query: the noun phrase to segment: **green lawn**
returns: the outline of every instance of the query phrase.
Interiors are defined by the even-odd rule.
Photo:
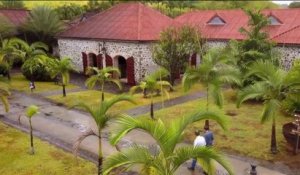
[[[29,8],[30,9],[35,8],[33,7],[44,5],[52,7],[55,7],[53,8],[60,6],[67,5],[72,3],[73,4],[83,5],[87,4],[87,1],[57,1],[53,0],[55,1],[44,0],[41,0],[37,1],[24,1],[25,7]]]
[[[286,152],[286,144],[282,134],[282,124],[294,120],[285,116],[281,113],[278,114],[277,127],[277,137],[280,151],[279,155],[274,156],[269,153],[271,129],[271,123],[267,123],[264,125],[260,124],[260,119],[259,117],[263,108],[262,104],[246,103],[242,104],[241,108],[237,109],[234,100],[235,94],[231,89],[225,92],[226,101],[224,107],[224,112],[236,113],[236,116],[228,116],[229,123],[229,130],[226,132],[222,131],[215,123],[212,123],[212,130],[214,131],[216,140],[215,145],[218,149],[225,150],[232,153],[236,153],[266,160],[282,160],[289,161],[291,154],[290,152]],[[155,112],[155,117],[158,117],[167,122],[175,118],[192,114],[196,109],[205,109],[206,105],[205,97],[201,99],[168,108]],[[194,138],[193,132],[197,129],[203,130],[204,122],[198,122],[188,129],[185,136],[185,141],[192,142]],[[148,117],[148,114],[141,116],[144,117]],[[297,164],[299,165],[300,161],[299,159]]]
[[[30,93],[29,85],[29,81],[21,74],[14,74],[12,77],[10,82],[9,82],[11,89],[16,90],[23,92]],[[54,84],[54,82],[35,82],[36,90],[35,88],[34,92],[42,92],[58,90],[62,90],[62,87],[59,85]],[[66,86],[67,89],[73,89],[79,87],[71,84],[67,85],[69,86]]]
[[[62,103],[69,107],[72,106],[80,101],[84,101],[86,104],[90,105],[94,105],[100,102],[101,95],[101,91],[93,90],[85,90],[87,91],[76,92],[67,94],[67,97],[62,97],[62,95],[58,95],[50,96],[48,98],[57,102]],[[117,103],[111,110],[111,111],[118,112],[130,109],[139,106],[147,105],[151,103],[151,102],[150,98],[143,98],[143,93],[133,94],[136,104],[133,104],[126,102]],[[187,93],[183,92],[181,85],[177,85],[179,86],[175,86],[175,91],[169,93],[169,99],[175,98],[180,96],[187,95]],[[164,96],[155,96],[154,98],[154,102],[159,102],[163,101],[168,100],[168,98]],[[200,91],[203,89],[201,85],[197,85],[191,89],[190,93],[197,92],[195,91]],[[115,96],[114,94],[109,93],[105,93],[105,99],[109,99]]]
[[[55,147],[47,143],[36,138],[34,140],[36,151],[36,155],[30,155],[27,153],[29,149],[29,139],[28,135],[6,125],[0,122],[0,174],[3,175],[46,175],[89,175],[97,173],[96,165],[90,162],[86,161],[82,159],[78,159],[78,164],[73,155]]]

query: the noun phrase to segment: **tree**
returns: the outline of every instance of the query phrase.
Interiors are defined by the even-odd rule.
[[[34,105],[29,105],[31,106],[27,107],[26,112],[26,117],[27,117],[29,121],[30,137],[30,152],[28,153],[32,154],[35,154],[33,139],[33,134],[32,121],[32,117],[33,117],[38,113],[39,109],[38,107]],[[22,116],[19,116],[19,123],[20,121],[20,117]]]
[[[251,65],[248,70],[248,73],[244,76],[248,77],[253,75],[259,77],[260,81],[258,81],[253,84],[246,87],[239,92],[237,98],[237,107],[240,107],[241,103],[247,100],[251,99],[255,99],[260,98],[264,103],[264,108],[261,117],[261,123],[265,123],[271,120],[272,122],[271,147],[271,153],[277,153],[276,132],[276,120],[277,112],[279,111],[282,104],[282,101],[291,90],[292,92],[295,88],[299,88],[300,82],[299,78],[292,81],[289,80],[287,76],[287,72],[275,66],[272,62],[268,61],[259,60]]]
[[[39,40],[50,45],[54,42],[54,36],[58,33],[64,30],[64,25],[57,14],[51,7],[45,6],[37,6],[31,11],[29,16],[24,24],[22,28],[26,31],[29,32],[33,33]]]
[[[65,4],[62,6],[56,7],[55,10],[61,20],[72,20],[80,15],[84,13],[84,8],[80,5],[72,3],[70,4]]]
[[[111,82],[112,83],[116,85],[121,91],[122,87],[122,86],[118,78],[114,78],[115,76],[119,78],[120,72],[118,68],[108,67],[107,67],[100,69],[99,69],[95,67],[89,67],[87,71],[88,74],[95,74],[93,75],[92,75],[86,80],[85,85],[89,88],[91,89],[95,87],[97,83],[99,83],[101,90],[102,94],[101,96],[101,100],[104,101],[104,89],[105,83]]]
[[[202,58],[201,63],[198,67],[194,68],[188,68],[183,77],[182,84],[185,91],[188,91],[194,84],[199,83],[203,84],[206,88],[206,110],[209,110],[209,102],[210,96],[216,105],[222,108],[223,104],[223,99],[222,86],[226,83],[231,84],[235,84],[239,85],[241,80],[239,71],[234,64],[235,60],[222,54],[223,50],[221,52],[219,48],[211,48]],[[205,127],[209,128],[209,122],[208,119],[205,123]]]
[[[139,89],[141,89],[143,92],[145,96],[146,94],[146,90],[150,95],[151,100],[150,109],[150,116],[153,120],[154,119],[153,98],[153,94],[158,91],[160,91],[166,95],[168,96],[168,92],[166,89],[166,88],[170,88],[172,87],[170,83],[166,81],[164,81],[161,79],[169,75],[169,73],[167,70],[163,69],[159,69],[159,70],[153,73],[148,76],[136,86],[133,86],[130,90],[131,95]]]
[[[176,74],[183,70],[188,63],[188,59],[189,55],[197,52],[202,45],[202,41],[199,32],[196,28],[188,26],[184,26],[180,28],[169,27],[161,33],[159,42],[155,46],[153,52],[154,57],[154,62],[160,66],[164,68],[170,72],[169,81],[173,87],[174,86],[175,78]]]
[[[1,15],[0,18],[0,26],[1,24],[0,33],[0,38],[2,42],[3,40],[3,39],[14,35],[17,34],[17,30],[16,28],[5,16]]]
[[[6,113],[7,112],[9,111],[9,105],[10,107],[8,100],[8,96],[10,96],[10,94],[11,94],[7,85],[8,84],[6,84],[2,82],[0,82],[0,99],[4,107]]]
[[[68,84],[70,80],[70,77],[69,72],[75,70],[73,66],[70,58],[69,58],[63,57],[65,58],[58,59],[54,59],[49,63],[48,64],[49,67],[48,67],[51,77],[53,78],[60,75],[62,80],[63,96],[64,97],[66,97],[66,90],[65,88]]]
[[[81,142],[87,137],[91,135],[93,135],[97,136],[99,140],[98,145],[99,149],[97,150],[99,151],[98,156],[98,175],[101,175],[102,173],[103,156],[102,151],[102,136],[101,138],[102,131],[114,117],[112,115],[108,114],[109,109],[117,103],[124,101],[128,101],[129,102],[134,103],[133,99],[131,96],[125,95],[121,95],[113,98],[109,100],[105,100],[96,105],[91,106],[81,102],[74,106],[77,106],[83,108],[91,115],[95,122],[97,126],[96,131],[92,130],[90,130],[82,135],[77,141],[74,145],[75,150],[78,150]]]
[[[114,169],[120,167],[129,167],[136,164],[142,165],[142,169],[146,171],[145,174],[168,175],[173,175],[180,166],[189,159],[194,158],[201,159],[202,165],[209,174],[212,175],[214,167],[213,160],[216,161],[226,169],[229,174],[233,174],[228,165],[221,155],[211,148],[205,147],[199,147],[183,146],[179,147],[177,144],[181,141],[184,134],[184,130],[192,123],[208,119],[216,121],[223,129],[226,129],[226,124],[225,116],[217,112],[205,112],[199,111],[194,114],[187,117],[183,117],[175,119],[171,122],[169,120],[167,124],[158,119],[157,121],[141,118],[135,118],[125,115],[116,121],[118,125],[115,129],[111,137],[111,145],[117,145],[121,138],[133,130],[138,129],[147,133],[154,138],[157,144],[157,150],[152,151],[141,145],[134,145],[130,148],[117,153],[106,158],[103,167],[104,175],[109,174]]]
[[[0,7],[3,8],[15,8],[13,9],[25,8],[24,4],[22,0],[1,0],[0,3]]]
[[[300,2],[293,1],[295,2],[291,2],[288,7],[291,8],[300,8]]]
[[[104,1],[94,0],[89,0],[87,4],[86,6],[85,4],[85,10],[88,11],[103,11],[109,8],[117,3],[115,0]]]

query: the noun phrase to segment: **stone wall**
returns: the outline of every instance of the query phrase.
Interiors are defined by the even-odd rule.
[[[299,59],[300,59],[300,47],[292,46],[277,46],[276,49],[280,52],[282,60],[281,58],[281,64],[286,70],[290,69],[292,65],[294,60]]]
[[[138,82],[143,77],[156,69],[157,69],[157,65],[152,61],[152,53],[151,55],[152,43],[141,43],[119,42],[98,41],[86,40],[64,39],[58,39],[59,50],[60,56],[64,57],[65,56],[71,58],[73,62],[76,66],[78,70],[83,71],[82,58],[82,52],[85,52],[86,54],[93,53],[98,54],[102,51],[99,52],[99,44],[101,45],[100,50],[103,44],[106,49],[106,53],[114,59],[117,56],[122,56],[126,59],[133,56],[135,63],[135,80]]]

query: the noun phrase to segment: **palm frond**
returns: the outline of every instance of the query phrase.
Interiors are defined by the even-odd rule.
[[[28,118],[32,118],[34,115],[38,113],[39,108],[38,107],[34,105],[29,105],[31,106],[27,107],[26,111],[26,115]]]
[[[222,90],[219,84],[210,84],[209,87],[209,96],[211,96],[214,102],[218,107],[222,108],[224,103],[224,99],[223,95]]]
[[[269,99],[271,100],[266,101],[264,105],[264,109],[262,114],[261,117],[261,123],[265,123],[265,122],[270,120],[274,118],[276,114],[276,113],[280,108],[280,102],[278,100],[274,99]]]

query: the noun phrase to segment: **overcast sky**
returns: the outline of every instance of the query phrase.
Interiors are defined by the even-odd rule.
[[[281,4],[289,4],[294,1],[273,1],[274,3]]]

